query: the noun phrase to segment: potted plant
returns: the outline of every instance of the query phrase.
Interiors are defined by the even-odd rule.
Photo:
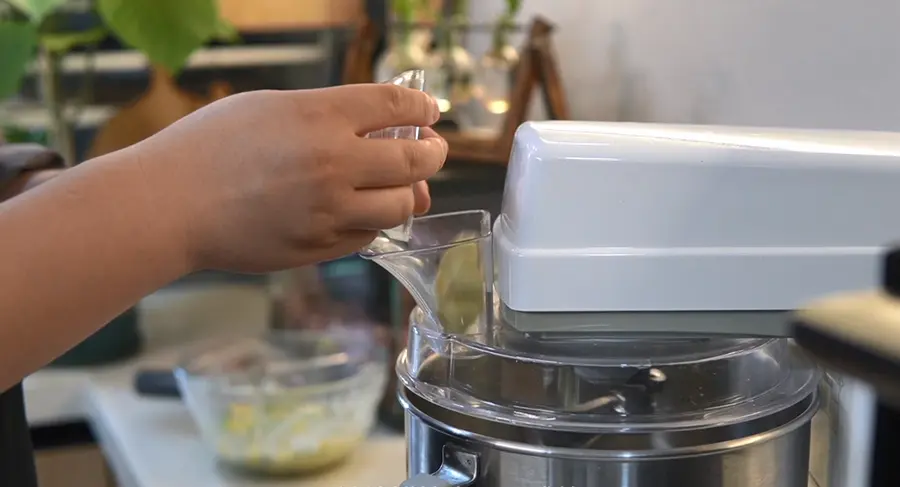
[[[180,71],[194,51],[212,40],[233,38],[237,35],[232,27],[219,16],[218,0],[185,0],[161,3],[157,0],[96,0],[89,2],[89,11],[94,17],[94,25],[86,29],[72,29],[65,20],[70,0],[6,0],[0,4],[0,23],[0,101],[18,93],[21,82],[33,62],[37,59],[41,61],[40,75],[42,100],[50,115],[49,144],[61,153],[68,164],[74,164],[75,160],[68,103],[63,99],[60,83],[61,63],[67,53],[78,47],[95,46],[112,34],[123,44],[146,54],[151,64],[162,67],[174,74]]]
[[[162,2],[158,0],[97,0],[90,2],[89,12],[94,20],[90,28],[72,29],[66,21],[67,0],[0,0],[0,101],[18,93],[22,81],[35,59],[41,60],[43,65],[40,72],[42,102],[50,115],[49,144],[62,154],[67,164],[75,164],[68,102],[63,98],[60,83],[61,64],[66,54],[78,47],[95,46],[112,34],[122,43],[143,53],[152,65],[161,67],[174,74],[181,70],[193,52],[214,39],[234,39],[237,33],[219,16],[218,0],[186,0]],[[82,365],[108,362],[132,356],[140,349],[136,310],[130,309],[56,361],[54,365]],[[21,139],[24,134],[12,134]]]

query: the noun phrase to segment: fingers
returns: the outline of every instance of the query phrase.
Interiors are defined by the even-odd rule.
[[[361,136],[374,131],[391,127],[414,126],[430,126],[439,120],[440,114],[436,101],[429,95],[421,91],[389,84],[357,84],[337,87],[329,89],[335,100],[335,104],[345,117],[352,123],[357,134]]]
[[[429,187],[426,181],[419,181],[413,185],[413,192],[415,201],[414,210],[414,215],[422,215],[428,212],[430,208],[431,202]]]
[[[356,158],[352,174],[354,188],[382,188],[396,186],[407,186],[429,178],[439,171],[447,158],[448,148],[446,141],[436,135],[420,140],[365,139],[359,140],[360,148],[353,152]]]
[[[338,237],[338,244],[316,249],[304,248],[301,259],[300,258],[294,267],[299,267],[313,263],[331,260],[353,254],[372,242],[377,236],[378,232],[375,230],[350,230],[341,233]]]
[[[442,138],[432,127],[426,126],[422,126],[420,130],[419,138],[422,139],[433,138],[437,137],[438,138]]]
[[[410,186],[362,190],[356,191],[352,197],[341,226],[346,229],[367,231],[393,228],[403,224],[412,216],[422,215],[430,209],[431,201],[428,185],[425,181],[420,181]]]
[[[431,201],[428,185],[425,181],[420,181],[410,186],[378,189],[360,190],[355,193],[344,223],[344,228],[359,229],[366,231],[374,229],[388,229],[404,224],[411,216],[424,214],[430,209]]]
[[[345,219],[342,226],[347,229],[374,230],[388,229],[404,224],[416,209],[416,195],[411,185],[379,189],[371,189],[356,191],[348,204]]]

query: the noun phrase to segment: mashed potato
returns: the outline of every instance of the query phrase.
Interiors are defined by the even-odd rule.
[[[369,429],[353,418],[344,418],[323,403],[293,405],[281,403],[268,405],[234,404],[230,407],[223,421],[217,451],[220,458],[230,464],[264,473],[275,474],[300,473],[319,469],[338,463],[349,455],[364,439]]]

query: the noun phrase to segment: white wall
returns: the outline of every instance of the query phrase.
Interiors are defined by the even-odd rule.
[[[591,119],[900,130],[900,0],[524,0],[523,20],[539,12],[559,26],[556,44],[574,118]],[[501,0],[470,0],[475,20],[490,19],[502,6]]]

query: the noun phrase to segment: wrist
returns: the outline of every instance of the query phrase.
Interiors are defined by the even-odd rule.
[[[140,234],[148,247],[147,251],[176,279],[199,270],[189,243],[189,225],[186,213],[179,205],[179,199],[174,197],[177,192],[175,186],[165,172],[157,170],[158,164],[151,164],[150,155],[141,150],[138,145],[99,158],[101,159],[112,158],[109,163],[122,166],[127,172],[128,183],[123,185],[121,198],[129,200],[136,209]],[[98,163],[106,163],[98,159]]]

